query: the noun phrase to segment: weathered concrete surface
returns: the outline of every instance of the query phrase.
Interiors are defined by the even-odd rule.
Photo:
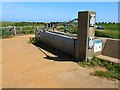
[[[3,39],[3,50],[2,59],[3,57],[2,65],[3,63],[2,74],[3,88],[113,88],[118,87],[118,81],[113,81],[103,78],[91,76],[89,73],[94,71],[94,69],[97,70],[102,70],[98,67],[93,68],[95,69],[80,67],[77,63],[69,61],[58,61],[63,59],[63,57],[59,57],[43,49],[39,50],[36,46],[27,43],[29,39],[29,37],[34,37],[31,35],[26,35],[22,36],[17,36],[13,38]],[[44,54],[45,52],[48,56],[49,54],[49,58],[46,58],[46,55]],[[70,60],[68,59],[66,58],[66,60]]]
[[[118,43],[120,43],[120,40],[114,39],[107,39],[104,46],[102,51],[102,55],[111,56],[109,57],[119,58],[120,60],[120,56],[118,52],[120,51],[120,49]]]
[[[82,42],[84,44],[82,45],[81,46],[81,53],[86,50],[84,50],[82,51],[83,47],[84,49],[86,48],[82,46],[86,46],[85,45],[81,40],[81,42],[76,38],[78,37],[74,36],[73,37],[69,35],[60,34],[60,32],[55,32],[55,33],[47,31],[45,31],[45,32],[41,30],[40,32],[39,30],[40,35],[39,33],[40,42],[41,41],[52,47],[57,49],[75,58],[78,58],[79,54],[79,46]],[[116,60],[115,59],[119,59],[120,59],[120,56],[118,52],[120,51],[120,48],[118,48],[118,43],[120,43],[120,40],[107,38],[102,38],[98,37],[94,39],[96,40],[94,41],[100,40],[104,41],[103,42],[102,48],[103,47],[102,51],[94,53],[95,52],[91,49],[90,51],[89,49],[89,54],[97,56],[100,58],[101,54],[102,55],[101,59],[103,59],[108,60],[111,56],[111,58],[115,58],[111,61],[114,61],[115,60],[116,63]],[[88,44],[86,47],[87,48],[88,48]],[[78,61],[77,59],[74,61]],[[105,57],[108,56],[108,58]],[[88,55],[88,52],[87,53]],[[106,58],[103,58],[104,57]]]
[[[64,35],[50,32],[46,31],[45,32],[41,30],[40,33],[40,41],[41,41],[59,50],[60,50],[65,53],[69,55],[74,57],[75,45],[75,39],[69,36]]]
[[[107,56],[103,55],[97,55],[96,57],[103,60],[110,61],[116,63],[120,63],[120,59]]]
[[[98,38],[98,40],[102,40],[103,42],[103,50],[100,52],[94,54],[97,55],[98,58],[109,61],[117,63],[120,63],[120,57],[119,53],[120,49],[119,46],[120,40],[116,39],[106,38],[97,37],[96,41]]]
[[[96,15],[96,12],[86,11],[80,11],[82,12],[78,12],[78,34],[77,38],[78,42],[78,48],[77,52],[79,52],[75,54],[78,54],[76,56],[78,57],[76,57],[79,61],[83,60],[81,61],[88,60],[86,59],[93,56],[93,46],[92,48],[88,48],[89,44],[89,39],[90,37],[94,38],[95,31],[95,27],[91,27],[90,24],[90,16],[91,14]]]

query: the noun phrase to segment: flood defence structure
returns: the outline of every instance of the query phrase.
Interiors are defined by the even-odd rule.
[[[110,43],[108,44],[116,42],[117,44],[119,41],[120,40],[112,41],[108,40],[110,39],[104,40],[106,39],[96,38],[95,35],[95,28],[96,16],[96,12],[90,11],[81,11],[79,12],[78,13],[78,32],[77,36],[70,34],[68,34],[56,31],[38,30],[40,29],[36,28],[36,32],[35,36],[37,40],[42,42],[63,52],[70,56],[74,57],[76,61],[91,60],[92,57],[94,56],[101,55],[103,54],[111,57],[111,56],[115,58],[119,58],[118,56],[118,52],[115,54],[110,53],[108,48],[105,47],[108,42]],[[111,45],[111,50],[115,50],[119,48],[112,46]],[[109,53],[111,54],[106,54]]]

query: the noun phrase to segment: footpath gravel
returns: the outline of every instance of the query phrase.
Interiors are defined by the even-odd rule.
[[[28,41],[30,37],[34,37],[34,35],[24,35],[22,36],[16,36],[12,38],[3,39],[2,42],[2,88],[117,88],[118,86],[118,81],[116,80],[110,80],[103,78],[92,76],[91,77],[90,72],[93,72],[94,70],[90,68],[84,68],[79,66],[76,62],[71,61],[61,60],[63,59],[51,53],[46,50],[42,49],[43,48],[38,49],[35,45],[28,43]],[[45,57],[47,56],[44,54],[46,54],[50,57]]]

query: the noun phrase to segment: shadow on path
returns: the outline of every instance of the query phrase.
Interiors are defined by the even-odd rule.
[[[38,41],[40,42],[34,43],[35,46],[46,55],[46,57],[43,57],[50,60],[59,61],[69,61],[76,62],[74,58],[70,56],[69,56],[66,54],[50,46],[45,44],[45,43]],[[51,56],[45,53],[42,49],[43,49],[55,55],[56,57]]]

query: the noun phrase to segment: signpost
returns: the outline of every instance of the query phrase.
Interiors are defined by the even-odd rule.
[[[96,16],[96,12],[88,11],[81,11],[83,12],[78,12],[78,34],[77,38],[79,46],[78,44],[77,54],[76,57],[78,61],[87,60],[89,61],[90,59],[88,58],[92,58],[92,57],[94,54],[94,40],[95,28]]]
[[[98,40],[100,41],[95,41],[94,44],[94,53],[102,51],[102,40]]]

